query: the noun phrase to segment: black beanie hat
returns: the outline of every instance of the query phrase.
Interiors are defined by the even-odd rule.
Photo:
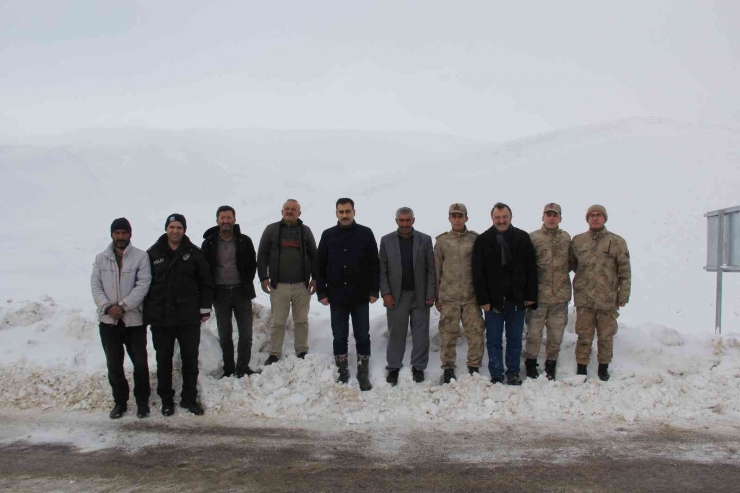
[[[181,223],[183,227],[183,230],[186,231],[187,227],[186,220],[184,216],[180,214],[176,213],[174,213],[169,215],[165,223],[165,230],[166,230],[169,223],[176,221]]]
[[[117,230],[124,230],[131,234],[132,230],[131,226],[129,222],[126,218],[116,218],[111,224],[110,230],[111,234]]]

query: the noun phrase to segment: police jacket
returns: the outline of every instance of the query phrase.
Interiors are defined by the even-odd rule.
[[[254,280],[256,269],[255,251],[252,240],[247,235],[241,234],[239,224],[233,225],[233,237],[236,244],[236,258],[237,266],[243,287],[249,296],[249,299],[254,299],[256,296],[254,285]],[[214,271],[216,264],[215,260],[217,247],[216,242],[218,238],[219,226],[214,226],[206,231],[203,235],[204,240],[201,249],[209,264],[212,279],[215,279]]]

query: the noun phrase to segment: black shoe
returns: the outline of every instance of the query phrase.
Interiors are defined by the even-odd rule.
[[[587,375],[587,365],[583,365],[579,364],[577,366],[577,375]]]
[[[249,376],[247,377],[257,374],[261,374],[261,371],[259,370],[256,371],[249,368],[247,368],[246,371],[242,372],[242,371],[237,372],[236,377],[236,378],[240,379],[244,377],[245,376]]]
[[[545,372],[547,379],[552,381],[556,379],[556,367],[557,361],[555,360],[546,360],[545,365]]]
[[[122,417],[123,415],[127,410],[127,404],[123,403],[124,404],[116,404],[110,412],[109,415],[110,419],[118,419]]]
[[[305,357],[307,353],[308,352],[300,352],[302,353],[298,353],[297,356],[300,359],[305,359]]]
[[[442,384],[449,384],[454,378],[456,381],[456,377],[454,369],[450,368],[446,369],[445,368],[442,379]]]
[[[142,419],[148,417],[150,414],[150,409],[148,403],[144,404],[137,404],[137,418]]]
[[[218,379],[228,378],[233,376],[233,372],[224,372],[224,374]]]
[[[278,362],[280,358],[278,356],[274,355],[270,355],[266,361],[265,360],[264,366],[268,366],[273,364],[274,363]]]
[[[188,402],[180,401],[180,407],[187,409],[191,413],[199,416],[204,414],[204,409],[196,402]]]
[[[508,385],[518,386],[522,385],[522,381],[519,375],[517,374],[510,374],[506,376],[507,384]]]
[[[163,401],[162,404],[161,411],[162,415],[168,417],[168,416],[172,416],[175,412],[175,408],[174,403],[173,401]]]
[[[370,355],[358,355],[357,366],[357,378],[361,391],[368,391],[372,389],[372,385],[369,378],[369,363]]]
[[[539,377],[539,373],[537,370],[538,363],[536,359],[526,359],[525,362],[526,370],[526,374],[527,378],[536,379]]]
[[[414,382],[419,383],[424,382],[425,379],[423,370],[415,368],[412,367],[412,377]]]
[[[388,370],[388,374],[386,380],[391,386],[396,386],[398,383],[399,371],[401,370],[397,369],[390,369],[392,370]]]
[[[491,383],[494,384],[503,384],[504,382],[504,378],[492,377],[491,379]]]
[[[607,381],[610,379],[610,375],[608,371],[608,364],[599,364],[598,369],[598,377],[603,381]]]
[[[472,375],[480,372],[478,367],[474,367],[468,366],[467,368],[470,375]]]

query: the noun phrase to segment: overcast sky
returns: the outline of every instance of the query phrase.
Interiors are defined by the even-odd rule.
[[[226,128],[234,127],[288,129],[329,128],[441,132],[497,142],[559,128],[638,116],[663,116],[686,120],[740,124],[740,3],[736,1],[431,1],[266,1],[216,2],[180,0],[106,1],[0,0],[0,134],[10,137],[91,127]]]

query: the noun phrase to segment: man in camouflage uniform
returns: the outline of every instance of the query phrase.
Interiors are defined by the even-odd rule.
[[[443,372],[443,383],[448,383],[455,378],[456,344],[459,334],[459,326],[462,321],[468,345],[467,366],[470,374],[477,373],[481,364],[484,351],[484,323],[481,310],[476,301],[474,292],[471,267],[473,245],[478,234],[465,228],[468,220],[466,205],[459,203],[450,205],[448,216],[452,229],[436,237],[436,243],[434,249],[434,259],[437,281],[437,299],[435,305],[440,314],[439,329],[441,340],[441,359]]]
[[[586,375],[595,331],[598,337],[597,347],[598,377],[605,382],[609,379],[608,367],[613,355],[613,339],[617,331],[618,309],[628,304],[631,288],[631,274],[630,257],[627,245],[623,238],[608,231],[605,226],[608,216],[604,207],[600,205],[593,205],[587,210],[586,219],[589,225],[589,231],[575,236],[570,246],[571,265],[575,271],[574,286],[576,313],[576,323],[575,328],[578,338],[576,348],[577,374]]]
[[[560,206],[555,203],[548,203],[544,208],[542,219],[543,223],[541,228],[529,234],[536,252],[538,279],[538,308],[534,310],[527,310],[525,321],[527,326],[526,345],[524,354],[527,377],[538,378],[537,361],[543,336],[543,327],[547,327],[547,339],[545,372],[549,380],[555,380],[557,360],[564,332],[568,319],[568,303],[571,298],[571,287],[569,261],[570,235],[558,227],[562,219]]]

